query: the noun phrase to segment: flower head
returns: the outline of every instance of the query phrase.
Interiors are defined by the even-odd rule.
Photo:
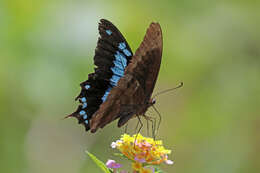
[[[164,162],[167,164],[173,164],[173,161],[169,160],[168,161],[168,156],[171,152],[170,150],[166,150],[162,145],[162,141],[158,140],[157,141],[152,138],[143,137],[141,134],[138,134],[131,136],[127,134],[123,134],[125,135],[122,135],[121,139],[116,141],[111,144],[112,148],[116,148],[125,156],[129,159],[133,161],[132,168],[137,171],[145,173],[149,173],[154,171],[149,167],[144,167],[144,165],[158,165]]]
[[[118,163],[117,163],[113,160],[109,160],[106,162],[106,166],[109,168],[113,168],[112,169],[116,168],[120,168],[122,165]]]

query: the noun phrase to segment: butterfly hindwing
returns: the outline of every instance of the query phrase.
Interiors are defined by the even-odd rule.
[[[125,69],[130,62],[133,54],[128,44],[123,36],[120,32],[112,23],[105,19],[101,19],[99,25],[99,32],[100,36],[98,40],[97,46],[95,50],[94,63],[97,67],[95,68],[95,72],[88,75],[88,79],[80,84],[81,90],[80,94],[75,98],[81,103],[75,112],[66,117],[75,117],[78,119],[79,123],[85,126],[86,130],[90,130],[90,121],[92,118],[94,113],[99,109],[100,105],[106,102],[108,96],[113,87],[117,86],[119,80],[124,74]]]
[[[145,101],[149,100],[153,91],[158,75],[160,67],[162,55],[163,42],[162,33],[160,26],[158,23],[152,23],[147,30],[146,34],[143,41],[137,50],[134,56],[126,70],[126,74],[130,74],[134,76],[141,84],[141,86],[144,90],[145,94],[145,98],[142,99],[147,100]]]
[[[130,63],[126,68],[124,76],[120,79],[118,85],[114,87],[110,94],[105,103],[101,105],[100,109],[95,113],[93,118],[91,121],[91,132],[95,132],[99,128],[103,128],[107,124],[116,119],[119,118],[118,126],[120,127],[126,123],[130,119],[135,115],[141,115],[145,113],[147,109],[147,104],[150,98],[153,91],[154,87],[159,71],[161,61],[162,53],[162,34],[160,26],[158,23],[152,23],[149,27],[147,31],[143,41],[137,50]]]

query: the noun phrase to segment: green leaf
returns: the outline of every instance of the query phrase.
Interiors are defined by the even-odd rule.
[[[155,166],[155,170],[154,173],[163,173],[163,172],[160,168],[156,167]]]
[[[97,158],[97,157],[90,153],[91,152],[85,151],[96,164],[96,165],[102,169],[105,173],[112,173],[112,171],[106,167],[106,166],[103,162],[98,159]]]
[[[126,157],[122,154],[122,153],[112,153],[116,156]]]

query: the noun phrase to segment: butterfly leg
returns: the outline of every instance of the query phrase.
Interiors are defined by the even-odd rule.
[[[125,128],[124,133],[127,133],[128,123],[125,125]]]
[[[161,115],[154,105],[152,105],[153,108],[159,117],[159,120],[158,125],[156,129],[156,134],[157,134],[160,126],[161,120],[161,118],[162,120]]]
[[[149,121],[147,119],[146,123],[147,121],[147,136],[149,136]]]
[[[152,126],[152,135],[155,140],[156,133],[155,135],[155,133],[156,127],[155,129],[156,125],[156,122],[157,124],[156,118],[151,116],[143,115],[144,117],[147,121],[147,126],[148,126],[147,130],[149,131],[149,120],[151,122]],[[148,135],[149,137],[149,132]]]
[[[136,130],[137,130],[140,122],[138,121],[140,120],[138,120],[136,125],[134,133],[136,134]]]
[[[137,115],[138,121],[138,125],[140,122],[140,126],[137,133],[136,134],[134,142],[134,146],[135,146],[137,137],[141,130],[143,126],[143,124],[141,120],[140,116]]]
[[[145,115],[141,115],[145,118],[147,125],[146,124],[147,128],[147,136],[150,136],[149,131],[150,133],[150,129],[149,122],[151,122],[152,126],[152,136],[154,133],[154,121],[157,120],[153,117],[148,116],[144,114]]]

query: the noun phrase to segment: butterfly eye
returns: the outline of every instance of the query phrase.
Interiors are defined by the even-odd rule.
[[[153,97],[152,102],[153,105],[154,103],[155,105],[156,101]]]

